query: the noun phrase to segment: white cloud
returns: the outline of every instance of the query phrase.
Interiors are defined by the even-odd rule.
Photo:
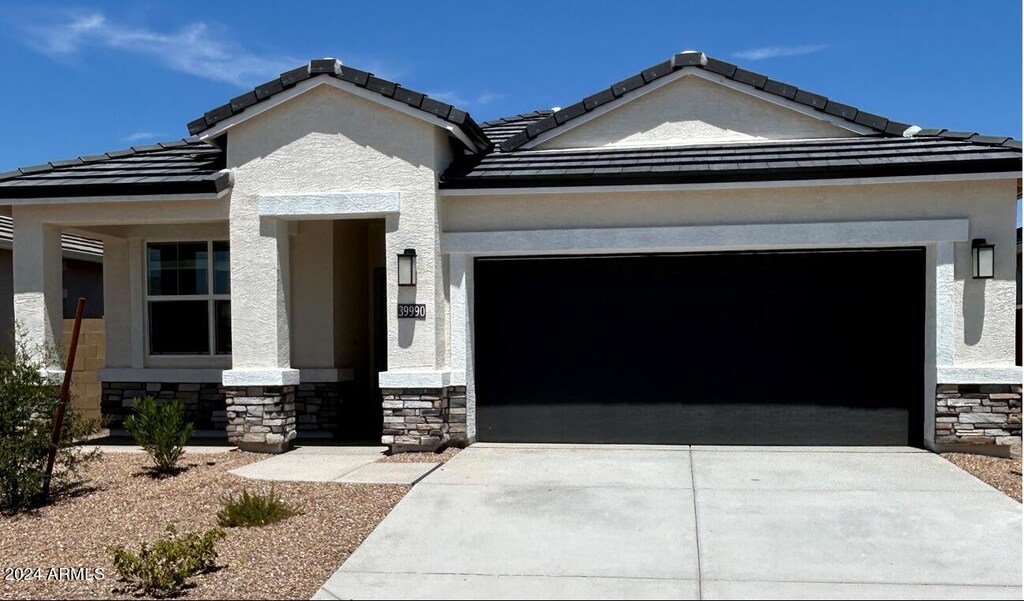
[[[111,21],[100,12],[66,13],[54,23],[26,25],[27,43],[40,52],[57,60],[72,60],[91,49],[114,49],[152,58],[169,69],[215,81],[220,81],[246,87],[257,84],[303,62],[287,57],[262,56],[248,51],[226,38],[226,32],[217,30],[205,22],[195,22],[173,32],[159,32],[144,27],[128,25]]]
[[[482,107],[504,98],[503,94],[488,92],[483,92],[474,96],[465,96],[455,91],[436,91],[426,93],[430,97],[448,103],[460,108],[465,108]]]
[[[799,56],[813,54],[824,50],[829,46],[822,44],[816,44],[814,45],[790,46],[772,46],[750,49],[735,53],[736,57],[752,61],[776,58]]]
[[[162,133],[146,131],[139,131],[124,137],[122,140],[126,142],[138,142],[155,140],[164,136],[164,134]]]

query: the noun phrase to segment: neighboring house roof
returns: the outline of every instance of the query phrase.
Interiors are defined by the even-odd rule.
[[[805,105],[821,112],[890,136],[904,136],[913,126],[860,110],[855,107],[837,102],[821,95],[800,89],[796,86],[771,79],[764,75],[740,68],[733,64],[715,59],[697,51],[685,51],[610,86],[546,117],[535,121],[519,132],[502,140],[499,149],[505,153],[516,149],[548,131],[563,127],[568,123],[600,107],[617,101],[625,95],[686,67],[697,68],[718,74],[738,83]],[[1009,146],[1020,150],[1021,143],[1008,137],[979,136],[973,132],[951,132],[939,129],[919,130],[916,134],[927,137],[936,136],[985,144]]]
[[[425,94],[411,90],[393,82],[376,77],[370,73],[344,65],[336,59],[314,59],[305,65],[284,73],[280,77],[263,84],[225,104],[211,110],[188,124],[189,134],[198,134],[235,115],[286,90],[307,79],[320,76],[332,77],[352,85],[403,103],[437,117],[458,127],[485,152],[491,151],[491,143],[481,128],[468,113],[451,105],[429,97]]]
[[[90,196],[206,194],[218,193],[231,185],[230,175],[225,169],[225,155],[219,147],[193,138],[142,146],[102,154],[52,162],[0,174],[0,198],[32,198]]]
[[[525,129],[529,125],[554,113],[554,110],[541,110],[513,116],[505,117],[494,120],[483,122],[481,126],[485,134],[495,146],[495,150],[500,150],[500,143]]]
[[[543,150],[523,150],[489,155],[478,162],[452,165],[442,176],[441,188],[491,188],[671,183],[690,183],[789,180],[1020,171],[1021,152],[1010,148],[972,144],[966,141],[941,138],[854,137],[797,141],[728,143],[662,147]]]
[[[103,245],[100,240],[93,239],[75,235],[62,233],[62,250],[66,257],[84,260],[97,261],[102,259]],[[0,215],[0,248],[10,248],[13,241],[13,222],[11,216]]]

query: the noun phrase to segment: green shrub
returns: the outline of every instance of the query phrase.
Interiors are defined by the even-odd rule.
[[[268,494],[251,494],[245,489],[237,499],[232,494],[222,499],[223,508],[217,513],[218,524],[225,527],[243,527],[262,526],[278,522],[296,515],[297,511],[271,489]]]
[[[42,496],[43,481],[55,413],[58,402],[58,387],[46,376],[40,373],[44,363],[32,357],[20,343],[14,354],[0,354],[0,509],[8,513],[38,506],[46,501]],[[96,451],[86,452],[75,446],[75,442],[96,431],[99,422],[80,418],[69,402],[51,481],[51,494],[62,494],[80,483],[80,469],[99,455]]]
[[[179,593],[189,578],[212,569],[218,556],[215,547],[216,541],[224,537],[225,533],[219,527],[209,530],[201,535],[197,533],[179,535],[175,527],[170,524],[166,527],[167,536],[158,539],[150,545],[143,541],[138,554],[127,550],[122,546],[109,547],[115,568],[122,578],[145,592],[155,596],[170,596]]]
[[[134,413],[124,421],[124,426],[138,444],[148,453],[155,463],[154,471],[163,475],[176,473],[177,463],[184,451],[185,446],[192,436],[193,424],[185,421],[184,406],[180,400],[158,403],[151,397],[141,399],[134,399]]]

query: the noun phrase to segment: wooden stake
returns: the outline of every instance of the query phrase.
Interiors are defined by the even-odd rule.
[[[80,297],[77,302],[76,314],[68,352],[68,356],[54,421],[42,492],[44,500],[49,500],[52,473],[62,434],[64,421],[78,342],[82,317],[86,300]]]

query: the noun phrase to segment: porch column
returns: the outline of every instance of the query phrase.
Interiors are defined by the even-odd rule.
[[[33,358],[43,363],[52,372],[61,373],[59,358],[49,354],[61,340],[63,311],[62,306],[62,263],[60,230],[55,225],[44,223],[40,217],[24,209],[13,207],[13,272],[14,314],[18,337]]]
[[[286,452],[296,435],[295,389],[299,381],[299,371],[290,367],[289,296],[289,223],[278,219],[258,216],[255,203],[233,202],[230,222],[232,323],[232,369],[223,371],[223,384],[227,390],[228,439],[244,450],[273,453]]]

